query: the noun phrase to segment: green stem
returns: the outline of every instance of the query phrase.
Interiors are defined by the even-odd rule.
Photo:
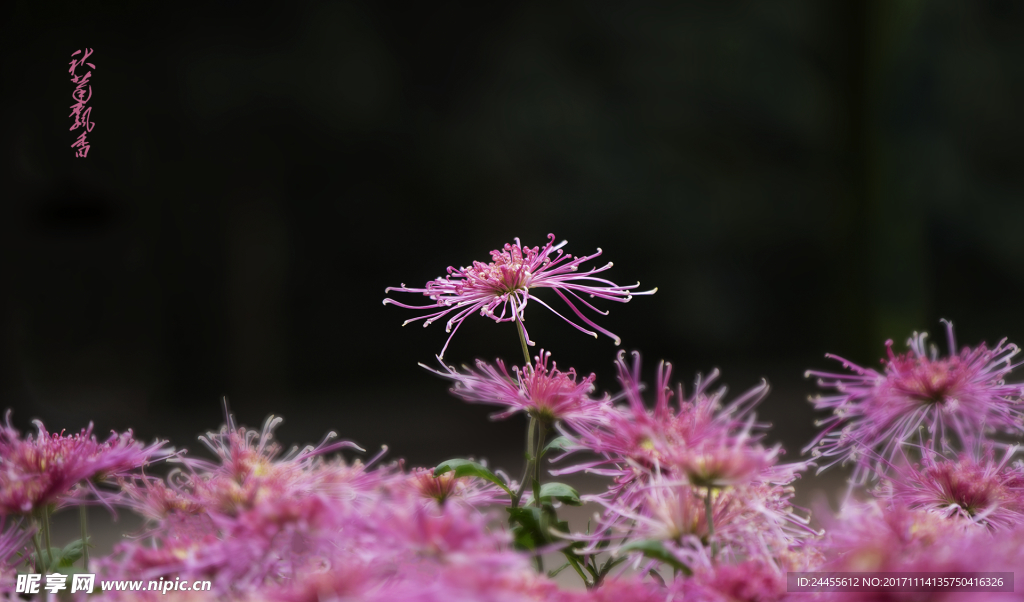
[[[707,488],[707,495],[705,499],[705,503],[706,519],[708,527],[708,537],[712,553],[712,559],[714,559],[717,554],[717,544],[714,540],[714,530],[712,504],[712,489],[709,485]]]
[[[572,566],[583,581],[584,584],[587,589],[589,589],[594,586],[587,578],[580,567],[577,561],[571,556],[569,552],[565,552],[566,557],[569,561],[569,565]]]
[[[530,354],[529,355],[528,345],[525,328],[522,322],[514,300],[513,299],[512,305],[522,350],[524,358],[524,370],[531,365]]]
[[[35,572],[40,573],[44,573],[46,569],[41,569],[41,564],[43,559],[42,554],[41,548],[39,540],[39,535],[38,531],[32,535],[32,541],[34,545],[36,554],[35,559],[35,565],[33,568]]]
[[[44,519],[42,524],[43,530],[44,542],[47,553],[47,566],[52,565],[53,560],[51,552],[50,525],[50,507],[48,505],[44,507],[43,514]]]
[[[547,435],[546,430],[546,422],[542,419],[537,420],[538,435],[535,454],[534,473],[532,476],[534,489],[535,504],[540,508],[540,502],[541,458],[545,441]]]
[[[87,530],[87,518],[86,507],[84,504],[79,506],[79,516],[80,520],[81,536],[83,555],[83,566],[84,572],[88,573],[89,567],[88,539]]]
[[[514,508],[518,507],[520,501],[523,493],[533,473],[534,432],[536,428],[536,419],[531,415],[528,429],[526,449],[526,456],[527,462],[519,488],[514,497],[512,507]]]

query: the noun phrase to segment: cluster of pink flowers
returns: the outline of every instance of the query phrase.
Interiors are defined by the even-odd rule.
[[[226,425],[201,437],[213,460],[177,453],[163,442],[142,446],[129,432],[98,442],[90,427],[75,435],[50,434],[37,422],[37,436],[24,436],[9,423],[0,427],[0,597],[10,596],[16,573],[64,570],[81,557],[73,541],[55,560],[50,543],[49,516],[61,508],[95,503],[131,510],[145,519],[143,527],[92,566],[99,580],[209,580],[213,591],[171,592],[181,600],[411,602],[580,602],[775,601],[808,597],[788,590],[788,571],[1012,571],[1024,565],[1024,463],[1018,457],[1024,407],[1022,386],[1006,383],[1018,348],[1004,343],[957,351],[948,322],[949,357],[925,349],[925,335],[913,335],[907,355],[889,352],[881,373],[842,360],[849,373],[810,372],[831,394],[811,400],[816,408],[831,411],[805,460],[782,463],[783,447],[765,443],[768,427],[754,413],[769,393],[765,381],[733,398],[717,385],[718,371],[699,377],[689,392],[673,381],[671,364],[658,363],[651,388],[644,387],[639,353],[617,355],[618,392],[599,394],[595,376],[559,367],[545,351],[510,368],[501,359],[460,368],[444,364],[430,371],[452,382],[456,398],[499,408],[496,420],[521,414],[528,422],[525,471],[519,481],[473,458],[448,459],[433,468],[407,468],[402,461],[382,461],[386,448],[365,462],[341,456],[364,450],[330,432],[319,444],[285,451],[273,434],[282,419],[270,416],[259,431],[238,426],[226,410]],[[516,325],[525,354],[531,341],[522,323],[534,288],[552,288],[592,330],[613,336],[580,313],[581,295],[628,302],[631,289],[594,276],[612,265],[575,273],[591,256],[572,258],[550,239],[543,249],[514,243],[492,253],[492,263],[476,262],[422,287],[396,289],[430,296],[426,324],[448,315],[452,334],[472,312]],[[852,465],[851,490],[837,517],[827,507],[814,515],[792,503],[796,479],[813,466],[823,471],[841,463]],[[608,478],[604,490],[585,495],[551,478],[583,471]],[[589,503],[599,512],[585,530],[558,517],[562,506]],[[879,592],[849,593],[823,590],[813,596],[825,600],[878,599]],[[166,599],[160,592],[111,591],[101,599]],[[571,568],[583,587],[566,590],[552,577]],[[999,599],[997,593],[941,593],[942,599]],[[545,572],[544,557],[564,555],[565,565]],[[886,599],[925,599],[888,591]]]

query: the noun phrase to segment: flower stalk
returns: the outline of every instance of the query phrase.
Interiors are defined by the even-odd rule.
[[[88,535],[87,524],[86,506],[83,504],[79,506],[79,518],[81,535],[83,558],[83,570],[87,573],[89,569]]]
[[[708,539],[711,549],[711,556],[713,560],[717,556],[718,550],[717,542],[715,540],[715,535],[713,518],[712,495],[712,489],[709,485],[707,488],[707,494],[705,498],[705,509],[708,532]]]

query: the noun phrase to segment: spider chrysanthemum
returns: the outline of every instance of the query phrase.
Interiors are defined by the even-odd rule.
[[[947,330],[949,356],[940,358],[936,346],[926,349],[926,333],[916,333],[908,340],[909,352],[901,355],[893,353],[891,340],[887,342],[888,358],[882,360],[885,367],[883,372],[861,367],[834,355],[826,356],[842,362],[853,373],[807,372],[807,376],[816,376],[821,387],[833,389],[835,393],[810,399],[816,408],[832,410],[833,415],[818,422],[825,427],[805,450],[813,449],[813,454],[829,460],[821,463],[819,472],[839,462],[855,462],[853,484],[863,484],[873,471],[884,474],[886,464],[892,464],[903,445],[917,439],[922,428],[931,448],[937,451],[949,451],[957,442],[962,449],[993,432],[1021,433],[1024,429],[1024,403],[1020,397],[1024,390],[1020,384],[1007,384],[1004,379],[1018,364],[1011,362],[1020,349],[1004,339],[991,350],[984,344],[957,352],[951,322],[943,320]]]
[[[428,309],[430,313],[408,320],[402,325],[424,319],[424,327],[450,314],[445,328],[450,334],[440,354],[441,358],[456,331],[467,317],[477,312],[498,322],[525,321],[525,307],[531,299],[542,305],[579,330],[596,338],[598,332],[613,338],[618,345],[620,338],[596,324],[579,310],[581,305],[602,315],[608,313],[596,308],[580,295],[627,303],[634,295],[653,294],[656,290],[633,292],[640,284],[621,286],[595,275],[613,267],[611,263],[579,273],[581,264],[602,254],[601,248],[591,255],[574,257],[562,251],[566,241],[554,245],[555,235],[549,234],[547,243],[543,248],[523,246],[517,237],[514,244],[505,244],[503,248],[491,251],[491,263],[474,261],[470,267],[448,268],[446,277],[439,277],[420,288],[402,286],[386,288],[385,292],[393,291],[422,294],[433,300],[433,304],[421,306],[409,305],[387,298],[382,302],[409,309]],[[587,327],[582,326],[559,313],[531,291],[539,288],[551,288]],[[523,326],[523,334],[528,342],[529,337]]]
[[[950,518],[958,518],[986,526],[993,531],[1008,530],[1024,523],[1024,463],[1009,463],[1019,447],[1013,446],[1007,449],[1001,460],[996,460],[990,449],[983,453],[964,452],[951,458],[931,453],[925,453],[920,463],[911,464],[907,462],[893,469],[893,478],[883,482],[880,491],[886,497],[909,508],[926,510]]]
[[[495,405],[507,409],[493,416],[496,420],[506,418],[518,412],[523,412],[551,426],[560,421],[578,428],[584,428],[603,422],[611,408],[607,398],[593,398],[595,374],[577,380],[576,370],[561,371],[551,359],[551,353],[541,350],[533,365],[522,368],[513,366],[512,375],[500,359],[493,364],[477,360],[476,369],[465,368],[461,373],[449,365],[444,372],[424,367],[441,376],[456,381],[452,393],[468,402]]]

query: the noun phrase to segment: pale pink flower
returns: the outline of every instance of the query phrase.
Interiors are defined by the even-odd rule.
[[[549,241],[543,248],[522,246],[517,237],[514,244],[506,244],[503,249],[491,251],[491,263],[473,262],[471,267],[448,268],[448,276],[426,283],[424,288],[388,287],[385,292],[393,291],[423,294],[435,302],[431,305],[419,306],[408,305],[386,298],[383,303],[410,309],[427,309],[433,312],[407,321],[402,325],[425,319],[424,327],[454,312],[447,322],[446,329],[450,334],[438,357],[443,357],[449,342],[465,318],[477,312],[498,322],[525,321],[525,308],[531,299],[544,306],[579,330],[596,338],[598,332],[613,338],[618,346],[620,338],[596,324],[582,313],[575,303],[580,304],[602,315],[608,315],[584,299],[581,295],[626,303],[635,295],[653,294],[657,289],[641,292],[632,292],[640,285],[620,286],[595,275],[612,267],[612,263],[578,274],[581,264],[600,255],[600,248],[594,255],[574,257],[561,251],[567,241],[554,245],[554,234],[549,234]],[[593,330],[589,330],[560,314],[532,292],[536,288],[550,288],[565,302],[577,317]],[[525,339],[529,342],[529,335],[524,332]]]
[[[494,419],[502,419],[519,412],[526,413],[549,425],[561,420],[575,427],[602,422],[610,408],[607,398],[593,399],[595,375],[591,374],[578,382],[575,370],[559,371],[555,362],[549,362],[551,354],[542,350],[535,358],[535,365],[523,369],[513,366],[514,377],[510,375],[502,360],[498,359],[494,365],[478,360],[476,370],[466,368],[464,372],[459,372],[453,367],[445,365],[446,372],[430,370],[436,374],[455,381],[452,393],[470,403],[480,403],[505,407],[506,411],[493,415]]]
[[[600,525],[592,536],[572,535],[577,539],[590,542],[587,552],[596,552],[600,545],[613,552],[620,550],[629,542],[607,543],[619,538],[628,537],[633,540],[658,540],[683,564],[692,567],[702,564],[711,547],[716,548],[718,561],[735,562],[756,558],[775,565],[788,566],[793,550],[817,532],[807,526],[807,519],[796,515],[789,501],[793,493],[792,488],[764,483],[747,484],[720,489],[710,489],[668,479],[661,475],[655,475],[647,486],[630,488],[624,495],[614,498],[599,495],[583,496],[584,500],[601,504],[606,510]],[[713,535],[707,520],[707,503],[710,495]]]
[[[863,484],[873,471],[884,475],[886,462],[892,463],[903,445],[916,437],[921,427],[926,428],[933,450],[946,451],[955,447],[951,437],[964,449],[994,430],[1020,434],[1024,429],[1024,403],[1020,397],[1024,390],[1020,384],[1008,384],[1003,380],[1017,365],[1010,361],[1020,350],[1004,339],[990,351],[984,344],[957,352],[952,323],[945,321],[950,356],[940,358],[936,348],[926,349],[926,333],[914,334],[908,341],[910,352],[897,356],[892,350],[892,342],[887,340],[888,359],[884,360],[884,373],[858,366],[844,359],[828,354],[854,373],[835,373],[808,371],[806,375],[818,377],[819,386],[835,389],[836,394],[811,398],[815,408],[832,410],[833,415],[818,422],[826,428],[804,450],[813,449],[813,455],[831,460],[819,468],[819,472],[839,462],[856,462],[852,484]]]

